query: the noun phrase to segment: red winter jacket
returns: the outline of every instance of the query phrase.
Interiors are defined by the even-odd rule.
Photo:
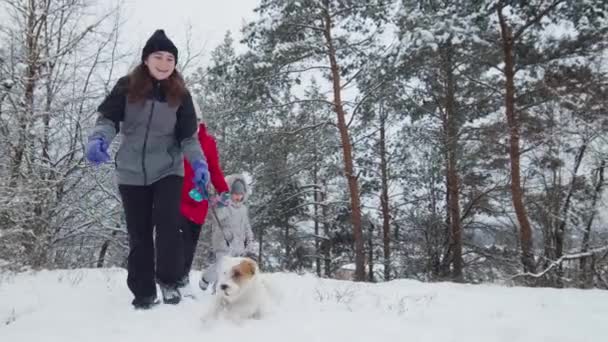
[[[199,126],[198,137],[200,144],[208,165],[210,176],[210,180],[217,193],[228,192],[229,188],[220,165],[219,156],[215,140],[213,136],[208,133],[205,125],[202,122]],[[208,200],[204,200],[200,202],[196,202],[189,196],[189,192],[193,189],[194,185],[192,180],[194,175],[193,170],[188,161],[184,157],[184,178],[181,199],[180,210],[181,214],[194,223],[201,225],[204,223],[208,209]]]

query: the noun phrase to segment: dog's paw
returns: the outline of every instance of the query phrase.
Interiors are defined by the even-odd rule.
[[[204,329],[202,330],[207,330],[211,328],[212,328],[213,324],[212,320],[211,320],[206,317],[201,317],[200,322],[200,328]]]
[[[244,324],[245,320],[240,317],[231,317],[227,319],[233,324],[239,327],[242,327]]]
[[[215,310],[210,310],[206,312],[201,316],[200,320],[203,325],[210,325],[212,322],[217,321],[218,317],[218,312]]]
[[[207,330],[212,329],[217,325],[218,321],[218,320],[213,317],[214,316],[205,315],[200,318],[200,326],[203,330]]]
[[[203,324],[207,324],[212,321],[212,316],[209,315],[209,314],[205,314],[200,317],[200,322]]]

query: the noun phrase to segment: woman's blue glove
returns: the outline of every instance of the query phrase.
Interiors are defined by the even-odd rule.
[[[89,161],[94,164],[98,165],[105,162],[109,161],[110,157],[107,151],[108,145],[103,138],[95,138],[90,140],[87,146],[86,156]]]
[[[198,160],[193,163],[193,169],[194,173],[193,182],[197,187],[201,188],[206,189],[208,182],[209,184],[210,176],[208,166],[206,162],[201,160]]]

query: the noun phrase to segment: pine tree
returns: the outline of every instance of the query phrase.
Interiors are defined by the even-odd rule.
[[[535,259],[533,232],[525,199],[525,190],[522,186],[521,171],[521,145],[522,135],[527,128],[523,125],[535,107],[551,98],[541,92],[540,80],[535,80],[534,76],[542,66],[550,66],[561,59],[562,61],[577,55],[583,55],[599,47],[598,43],[604,40],[602,33],[607,29],[603,19],[607,3],[600,1],[572,2],[561,0],[517,2],[498,0],[484,3],[477,22],[485,33],[484,38],[495,47],[500,47],[502,67],[505,113],[509,136],[510,181],[512,200],[520,230],[520,242],[524,272],[534,273],[537,267]],[[550,25],[563,25],[570,24],[578,33],[577,40],[571,40],[566,34],[549,40],[549,44],[538,44]],[[552,261],[561,256],[563,249],[563,231],[559,228],[554,232],[551,244],[555,246],[555,253],[551,252],[548,256]],[[525,79],[525,72],[532,76]]]
[[[296,82],[300,82],[298,76],[303,72],[313,70],[321,71],[331,82],[332,96],[331,105],[335,113],[343,152],[344,175],[347,180],[350,194],[352,228],[355,244],[356,279],[362,282],[365,278],[365,261],[361,217],[361,208],[358,179],[355,169],[351,138],[347,121],[348,115],[344,100],[344,88],[350,81],[342,81],[355,73],[358,66],[356,57],[361,55],[365,49],[373,44],[380,23],[384,18],[385,3],[381,1],[342,1],[320,0],[290,1],[264,0],[256,10],[260,18],[246,29],[246,40],[251,48],[256,51],[262,51],[270,57],[276,74],[293,74]]]
[[[429,123],[434,121],[435,141],[441,154],[445,188],[445,223],[448,233],[446,237],[449,242],[441,260],[434,260],[436,272],[447,273],[449,268],[450,278],[457,281],[464,281],[463,241],[464,211],[462,205],[462,194],[466,192],[463,181],[467,171],[463,166],[468,157],[464,149],[466,142],[466,123],[475,120],[488,113],[488,92],[477,84],[486,68],[480,67],[472,57],[479,48],[476,38],[478,33],[469,23],[473,8],[458,1],[432,2],[404,1],[398,18],[401,44],[399,82],[414,89],[400,96],[413,120],[426,119]],[[438,258],[435,252],[433,258]]]

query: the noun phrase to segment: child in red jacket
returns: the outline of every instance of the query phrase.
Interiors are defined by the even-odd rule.
[[[189,275],[201,230],[207,214],[209,203],[208,199],[198,202],[194,200],[190,197],[189,192],[194,188],[193,177],[193,170],[189,162],[184,159],[184,178],[181,196],[179,228],[182,233],[184,256],[184,266],[183,275],[179,283],[180,291],[184,296],[188,296],[189,288]],[[218,194],[228,193],[229,188],[220,165],[219,156],[215,140],[213,136],[208,133],[205,124],[201,122],[199,125],[198,138],[207,162],[210,175],[210,181]]]

